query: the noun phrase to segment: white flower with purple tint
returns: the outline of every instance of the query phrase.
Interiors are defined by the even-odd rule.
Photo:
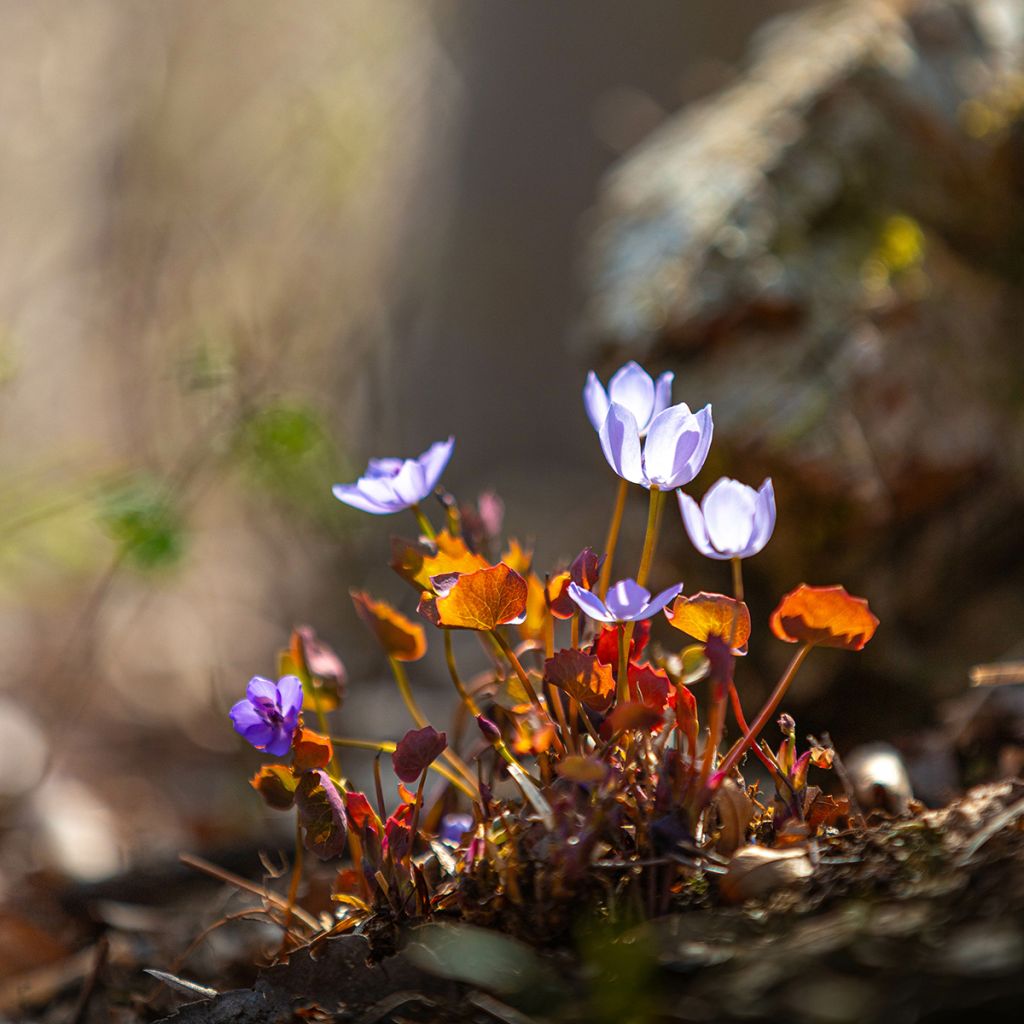
[[[713,422],[710,404],[694,414],[684,402],[668,407],[654,416],[644,437],[636,417],[628,407],[613,402],[599,432],[602,449],[609,464],[620,477],[634,483],[661,490],[671,490],[691,482],[701,470],[707,457],[713,434]]]
[[[592,592],[584,589],[574,582],[569,585],[568,592],[573,601],[592,619],[607,623],[636,622],[650,618],[671,602],[683,589],[682,582],[670,587],[652,599],[651,593],[632,579],[626,579],[616,583],[610,588],[604,601]]]
[[[771,479],[767,477],[758,490],[724,476],[714,484],[705,495],[700,507],[694,499],[681,492],[678,496],[683,522],[690,539],[699,552],[708,557],[721,560],[750,557],[763,549],[772,534],[776,519],[775,497]]]
[[[383,458],[370,460],[365,474],[353,484],[336,484],[331,491],[337,499],[353,507],[374,514],[390,514],[399,512],[418,504],[433,492],[452,454],[454,438],[450,437],[447,441],[435,443],[416,459]]]
[[[236,703],[229,713],[236,731],[256,748],[274,756],[283,756],[290,750],[303,703],[303,691],[301,681],[294,675],[283,676],[278,683],[256,676],[248,684],[246,698]]]
[[[583,395],[586,412],[595,430],[600,431],[613,403],[628,409],[636,419],[641,436],[645,433],[656,415],[670,406],[674,374],[670,372],[662,373],[655,382],[648,373],[634,361],[630,361],[618,370],[610,379],[607,392],[593,371],[588,374]]]

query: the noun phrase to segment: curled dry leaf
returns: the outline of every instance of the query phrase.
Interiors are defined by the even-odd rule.
[[[319,769],[304,773],[294,794],[303,833],[304,845],[320,859],[328,860],[339,855],[345,849],[347,830],[347,818],[344,801],[338,789],[323,770]]]
[[[719,818],[720,830],[715,844],[718,852],[729,855],[745,844],[748,829],[754,814],[754,803],[744,789],[732,778],[725,778],[714,799],[714,806]]]
[[[751,619],[747,604],[722,594],[701,592],[691,596],[680,595],[665,611],[666,617],[672,626],[689,636],[704,643],[712,634],[730,640],[733,653],[740,655],[746,654],[751,628]]]
[[[546,660],[544,668],[544,682],[559,687],[571,697],[595,711],[604,712],[611,706],[615,692],[615,682],[611,666],[603,663],[596,656],[574,649],[558,651],[552,658]]]
[[[753,899],[760,898],[780,889],[799,887],[807,882],[813,874],[813,868],[806,849],[794,847],[781,850],[768,849],[760,846],[744,846],[731,859],[727,870],[720,882],[720,893],[726,902],[737,904]]]
[[[341,660],[331,648],[317,638],[313,629],[308,626],[300,626],[293,629],[288,649],[278,652],[278,676],[294,675],[302,681],[304,696],[304,709],[314,711],[329,711],[337,709],[341,704],[347,679],[347,672]]]
[[[502,555],[500,561],[524,577],[530,573],[533,560],[533,551],[522,547],[517,539],[509,538],[508,548]]]
[[[421,659],[426,651],[425,633],[421,625],[410,620],[384,601],[377,601],[364,592],[352,589],[350,593],[357,613],[366,626],[373,632],[387,655],[398,661],[412,662]]]
[[[800,642],[849,650],[861,650],[876,632],[879,621],[870,610],[866,599],[849,595],[842,586],[814,587],[802,584],[784,597],[771,616],[770,627],[776,637],[790,643]]]
[[[269,807],[278,810],[288,810],[293,806],[295,793],[299,780],[287,766],[277,764],[263,765],[250,780],[250,784],[261,796]]]
[[[437,594],[423,594],[419,608],[421,613],[437,626],[490,632],[501,625],[521,623],[525,617],[528,589],[527,580],[506,565],[500,563],[496,566],[463,575],[436,576],[431,578]]]
[[[413,783],[447,747],[446,734],[437,732],[433,727],[429,725],[417,730],[410,730],[397,745],[392,757],[395,774],[405,783]]]

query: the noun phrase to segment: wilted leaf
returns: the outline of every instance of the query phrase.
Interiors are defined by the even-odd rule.
[[[298,808],[305,846],[322,860],[328,860],[340,855],[346,845],[347,817],[343,799],[337,788],[324,771],[314,770],[303,775],[295,793],[295,801]]]
[[[845,797],[836,798],[825,794],[813,787],[808,793],[809,799],[805,806],[805,816],[807,825],[814,831],[822,827],[834,827],[840,820],[849,816],[849,800]]]
[[[675,628],[699,641],[706,641],[710,635],[716,635],[732,641],[731,646],[735,654],[746,654],[751,628],[751,621],[749,611],[745,603],[722,594],[702,592],[689,597],[681,594],[665,612],[667,619]]]
[[[602,738],[608,740],[620,732],[630,730],[650,730],[662,722],[662,713],[654,710],[642,704],[631,702],[625,702],[618,705],[604,721],[601,725],[599,731]]]
[[[573,649],[559,651],[544,663],[544,682],[559,687],[571,697],[596,711],[603,712],[611,706],[615,692],[615,682],[611,667],[600,662],[596,656]]]
[[[813,873],[813,867],[805,849],[795,848],[776,850],[758,846],[745,846],[734,855],[725,874],[720,880],[720,892],[725,901],[736,904],[744,902],[749,899],[759,898],[779,889],[797,887],[807,882]]]
[[[814,587],[803,584],[785,596],[771,616],[770,627],[776,637],[790,643],[804,642],[810,644],[852,650],[861,650],[876,632],[879,621],[871,612],[865,599],[849,595],[842,586]]]
[[[489,631],[506,624],[517,624],[525,618],[528,588],[526,580],[507,566],[500,563],[496,566],[463,575],[435,576],[432,580],[438,595],[424,595],[420,603],[420,610],[429,620],[442,627]]]
[[[571,575],[568,571],[563,571],[552,576],[548,579],[546,587],[546,601],[551,612],[557,619],[569,619],[579,610],[577,605],[571,599],[568,592],[569,584],[573,581]]]
[[[328,645],[320,641],[312,627],[303,625],[294,628],[291,638],[290,652],[294,661],[311,677],[324,683],[332,684],[340,689],[347,682],[347,672],[340,658]]]
[[[287,766],[277,764],[263,765],[250,780],[250,784],[271,808],[278,810],[289,810],[293,805],[299,780]]]
[[[376,637],[387,655],[395,660],[409,662],[419,660],[427,652],[423,626],[410,620],[384,601],[377,601],[364,592],[353,589],[350,593],[358,616]]]
[[[731,854],[745,843],[747,831],[754,813],[754,802],[733,778],[725,778],[715,797],[714,806],[719,816],[720,830],[715,846],[719,852],[727,855]]]
[[[556,774],[573,782],[584,784],[591,784],[603,781],[608,773],[608,765],[596,758],[579,755],[568,755],[555,764]]]
[[[300,772],[327,767],[333,755],[333,748],[329,738],[304,727],[298,734],[294,743],[293,762],[294,769]]]
[[[392,760],[395,773],[402,782],[413,783],[447,747],[446,733],[438,733],[433,727],[428,725],[420,729],[408,731],[398,744],[392,756]]]

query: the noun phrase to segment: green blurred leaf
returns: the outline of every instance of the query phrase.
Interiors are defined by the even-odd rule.
[[[166,487],[153,477],[141,475],[113,486],[100,495],[100,519],[107,533],[119,547],[123,556],[141,570],[157,570],[171,567],[181,560],[185,547],[185,524]]]

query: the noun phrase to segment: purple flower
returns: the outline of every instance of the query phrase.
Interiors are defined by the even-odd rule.
[[[464,813],[449,813],[442,818],[439,833],[439,838],[454,845],[459,845],[464,835],[473,829],[474,819],[471,815]]]
[[[236,703],[229,713],[236,731],[256,748],[274,756],[283,756],[290,750],[303,702],[303,691],[301,681],[294,675],[283,676],[277,684],[259,676],[252,678],[248,685],[246,698]]]
[[[645,433],[654,417],[671,404],[671,389],[675,374],[670,372],[662,373],[655,382],[647,372],[634,361],[630,361],[618,370],[610,379],[607,392],[593,371],[588,374],[583,395],[586,412],[595,430],[600,431],[612,403],[621,405],[632,413],[637,422],[641,436]]]
[[[776,520],[776,507],[772,482],[768,477],[757,491],[733,479],[722,477],[707,491],[700,506],[695,500],[682,492],[678,495],[680,509],[685,527],[694,546],[705,556],[716,559],[747,558],[761,551],[771,536]]]
[[[366,473],[353,484],[336,484],[332,490],[334,496],[348,505],[373,514],[389,514],[399,512],[419,503],[434,490],[450,458],[455,440],[451,436],[447,441],[435,443],[416,459],[381,458],[369,460]]]
[[[634,622],[650,618],[672,601],[683,589],[682,583],[669,587],[652,600],[651,593],[630,578],[614,584],[603,601],[595,594],[573,583],[569,585],[568,591],[571,598],[589,617],[606,623],[625,622]]]
[[[712,441],[713,424],[710,404],[694,415],[684,402],[662,410],[653,417],[644,440],[636,417],[629,408],[613,402],[600,429],[600,441],[607,461],[619,476],[631,482],[662,490],[671,490],[692,481],[704,465]]]

